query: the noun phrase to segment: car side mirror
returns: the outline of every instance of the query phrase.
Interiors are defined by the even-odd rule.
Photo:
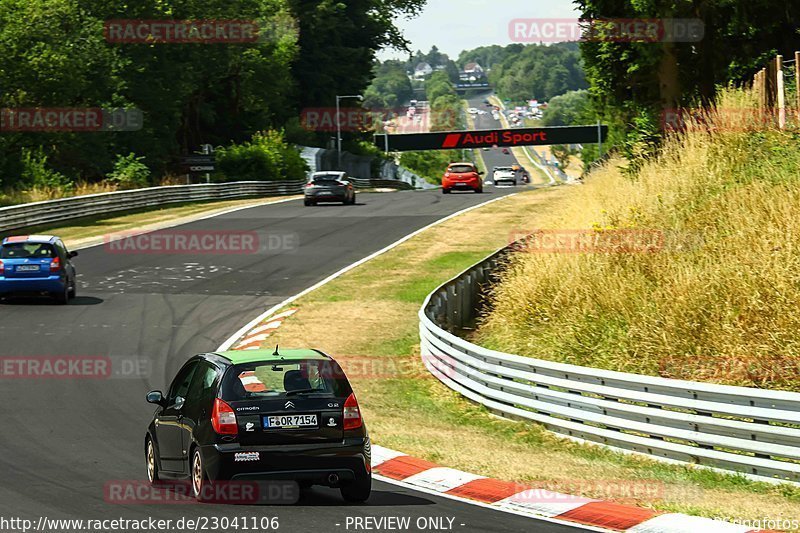
[[[147,394],[146,399],[148,403],[159,405],[163,407],[165,400],[161,391],[152,391]]]
[[[77,251],[71,251],[73,252],[69,252],[68,256],[70,257],[68,258],[73,258],[78,256],[79,255]]]

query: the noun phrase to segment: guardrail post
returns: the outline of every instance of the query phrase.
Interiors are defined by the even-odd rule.
[[[446,294],[446,325],[447,329],[452,331],[456,326],[458,313],[458,309],[456,297],[456,292],[454,284],[452,284],[447,287]]]

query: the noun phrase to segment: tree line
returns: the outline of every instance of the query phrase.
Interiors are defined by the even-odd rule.
[[[236,154],[266,144],[279,151],[282,144],[326,138],[330,134],[307,132],[300,123],[301,110],[311,107],[333,107],[336,94],[360,94],[370,83],[376,51],[386,46],[407,46],[393,19],[415,14],[426,0],[349,0],[345,3],[320,0],[136,0],[120,3],[107,0],[4,0],[0,5],[0,108],[7,110],[41,108],[137,109],[141,112],[142,123],[136,131],[81,131],[35,132],[0,126],[0,188],[28,186],[33,179],[65,184],[77,180],[100,180],[119,170],[121,159],[145,165],[156,176],[175,169],[177,156],[193,153],[206,143],[216,146],[245,145]],[[246,42],[199,42],[181,43],[154,41],[114,42],[108,38],[109,21],[123,20],[255,21],[259,29],[258,39]]]
[[[661,117],[664,111],[683,107],[710,106],[720,86],[745,83],[769,59],[780,53],[791,56],[800,48],[800,3],[792,0],[754,0],[746,2],[735,0],[668,0],[657,2],[620,2],[616,0],[575,0],[582,18],[591,20],[614,19],[644,19],[662,21],[691,20],[702,25],[702,33],[698,39],[656,39],[651,42],[636,42],[604,37],[601,23],[596,38],[584,40],[580,45],[593,106],[612,127],[612,140],[630,157],[648,153],[658,146],[663,123]]]

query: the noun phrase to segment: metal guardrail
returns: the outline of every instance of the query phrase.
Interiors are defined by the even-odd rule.
[[[413,190],[415,187],[411,184],[405,181],[385,179],[368,179],[352,178],[351,176],[350,180],[353,181],[357,189],[382,188],[388,188],[402,190]]]
[[[428,370],[448,387],[502,416],[536,422],[559,434],[628,451],[775,480],[800,482],[800,394],[668,379],[595,369],[519,356],[482,348],[452,334],[474,321],[481,292],[498,272],[510,247],[490,256],[428,295],[419,314],[422,358]]]
[[[302,194],[305,181],[267,182],[248,181],[225,183],[166,186],[81,196],[25,204],[0,208],[0,232],[64,222],[87,217],[109,214],[176,203],[222,200],[264,196],[278,196]],[[377,188],[382,187],[402,189],[412,189],[410,185],[404,182],[385,180],[353,179],[356,188]]]

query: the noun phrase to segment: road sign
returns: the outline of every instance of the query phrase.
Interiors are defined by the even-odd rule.
[[[197,155],[185,156],[180,158],[180,162],[184,165],[211,165],[215,164],[215,155],[211,154],[206,155],[202,154]]]
[[[216,162],[215,155],[211,154],[206,155],[204,154],[200,154],[196,155],[186,156],[180,158],[180,163],[184,170],[190,173],[206,173],[215,172],[216,168]]]
[[[481,148],[486,147],[501,147],[596,143],[606,141],[608,134],[608,126],[576,126],[508,129],[441,132],[433,133],[392,135],[380,134],[375,136],[375,145],[387,151],[402,151]]]
[[[477,82],[465,83],[461,82],[456,84],[456,88],[459,89],[485,88],[491,87],[488,82]]]

